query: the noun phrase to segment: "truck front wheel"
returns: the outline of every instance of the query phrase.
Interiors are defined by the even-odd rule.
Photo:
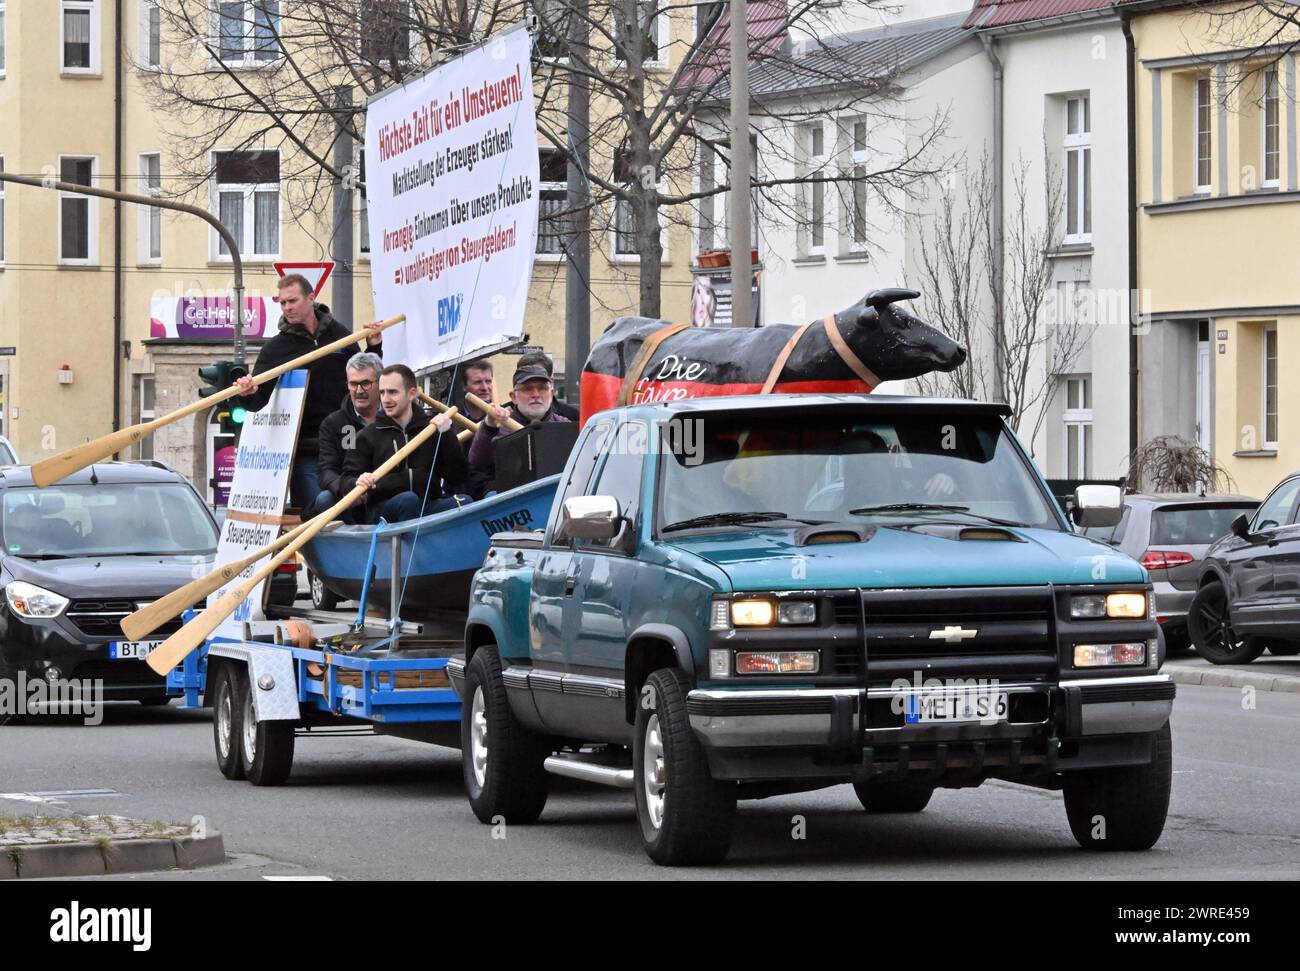
[[[544,742],[521,724],[510,710],[496,646],[489,644],[480,647],[466,668],[461,723],[461,740],[463,773],[471,808],[479,820],[486,824],[506,823],[525,824],[536,822],[543,810],[548,797],[548,777],[544,768],[544,760],[550,753]]]
[[[704,750],[690,726],[686,708],[686,697],[689,686],[684,674],[674,669],[661,669],[652,673],[641,691],[637,707],[634,755],[634,784],[638,822],[647,854],[658,864],[671,866],[719,864],[729,851],[736,800],[735,788],[712,779]]]
[[[1071,830],[1077,842],[1086,849],[1097,851],[1147,850],[1155,844],[1163,831],[1169,803],[1172,771],[1172,748],[1170,728],[1167,722],[1154,739],[1152,762],[1142,766],[1086,771],[1066,774],[1064,782],[1064,801]]]

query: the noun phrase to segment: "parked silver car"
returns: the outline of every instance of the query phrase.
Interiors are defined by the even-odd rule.
[[[1227,494],[1200,496],[1189,494],[1134,494],[1126,496],[1122,519],[1115,527],[1096,527],[1083,530],[1089,537],[1115,547],[1142,563],[1149,573],[1154,587],[1157,618],[1165,634],[1167,652],[1171,655],[1185,651],[1190,646],[1187,633],[1187,612],[1196,588],[1206,551],[1213,542],[1230,532],[1233,519],[1242,514],[1250,515],[1259,506],[1259,500],[1244,496]]]

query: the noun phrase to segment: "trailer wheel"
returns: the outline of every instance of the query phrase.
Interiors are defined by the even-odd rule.
[[[645,850],[653,862],[669,866],[720,864],[729,851],[736,803],[736,786],[717,782],[710,773],[706,755],[689,722],[685,703],[690,684],[679,670],[666,668],[653,671],[639,696],[635,725],[634,778],[637,818]]]
[[[214,745],[218,767],[224,777],[230,780],[241,780],[244,776],[244,768],[240,753],[243,709],[239,688],[240,675],[238,669],[228,662],[218,666],[212,695]]]
[[[241,674],[242,707],[240,745],[242,761],[247,780],[255,786],[279,786],[286,780],[291,772],[295,742],[295,723],[287,721],[257,721],[252,696],[252,687],[246,674]]]
[[[479,647],[466,669],[461,722],[461,738],[463,773],[471,808],[479,820],[485,824],[506,823],[526,824],[535,822],[543,811],[548,795],[548,777],[542,764],[550,752],[545,742],[521,725],[510,710],[497,649],[493,643]]]
[[[1154,738],[1152,760],[1148,764],[1131,767],[1083,771],[1065,774],[1063,795],[1070,827],[1077,842],[1085,849],[1096,851],[1122,851],[1147,850],[1157,842],[1164,828],[1170,796],[1172,768],[1172,750],[1170,726],[1167,722]]]

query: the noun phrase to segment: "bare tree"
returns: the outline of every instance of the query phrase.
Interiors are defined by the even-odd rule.
[[[1197,444],[1175,436],[1160,436],[1149,441],[1131,454],[1128,460],[1127,488],[1133,491],[1178,492],[1203,494],[1231,490],[1236,486],[1230,474],[1206,451]]]
[[[1055,256],[1062,243],[1063,180],[1045,152],[1042,174],[1042,203],[1035,206],[1031,182],[1038,178],[1023,156],[1015,165],[1002,242],[1003,280],[999,290],[995,271],[994,178],[987,154],[954,172],[913,220],[925,312],[929,321],[969,349],[968,361],[954,372],[929,374],[916,379],[923,394],[991,398],[999,372],[1012,427],[1032,444],[1041,430],[1061,375],[1069,373],[1097,327],[1085,299],[1062,301],[1055,285]]]
[[[412,78],[528,16],[536,17],[534,73],[540,140],[566,160],[588,154],[590,229],[594,239],[613,232],[620,250],[639,258],[639,308],[647,316],[660,316],[661,223],[693,224],[699,203],[730,191],[729,179],[697,187],[694,178],[701,158],[727,155],[727,144],[703,121],[726,93],[726,4],[664,0],[267,0],[159,0],[166,37],[164,69],[144,74],[154,104],[170,121],[164,126],[184,177],[174,191],[196,192],[211,178],[213,150],[281,148],[281,180],[290,187],[286,200],[297,218],[319,219],[329,206],[328,189],[337,182],[364,183],[358,172],[341,171],[331,163],[333,146],[340,136],[364,144],[366,97]],[[814,0],[765,5],[750,32],[750,57],[764,70],[795,70],[803,83],[832,93],[818,103],[817,113],[851,111],[882,121],[894,119],[897,109],[881,96],[891,90],[895,73],[884,63],[867,79],[832,39],[838,25],[889,8],[887,0],[847,0],[833,7]],[[889,194],[937,170],[927,156],[937,130],[917,139],[915,151],[885,158],[879,166],[848,172],[819,171],[752,179],[751,190],[789,211],[798,207],[789,187],[810,181],[840,183]],[[572,144],[566,126],[568,88],[576,77],[586,78],[592,90],[592,122],[586,146]],[[754,99],[754,113],[777,129],[814,116],[806,102]],[[573,232],[572,206],[549,206],[541,233],[555,238]],[[342,85],[354,89],[355,105],[340,108],[337,91]]]

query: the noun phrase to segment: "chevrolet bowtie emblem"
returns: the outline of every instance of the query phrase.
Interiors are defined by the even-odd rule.
[[[934,630],[930,632],[930,639],[941,639],[949,643],[959,643],[966,639],[972,638],[977,635],[977,630],[972,629],[968,630],[958,626],[947,626],[941,630]]]

